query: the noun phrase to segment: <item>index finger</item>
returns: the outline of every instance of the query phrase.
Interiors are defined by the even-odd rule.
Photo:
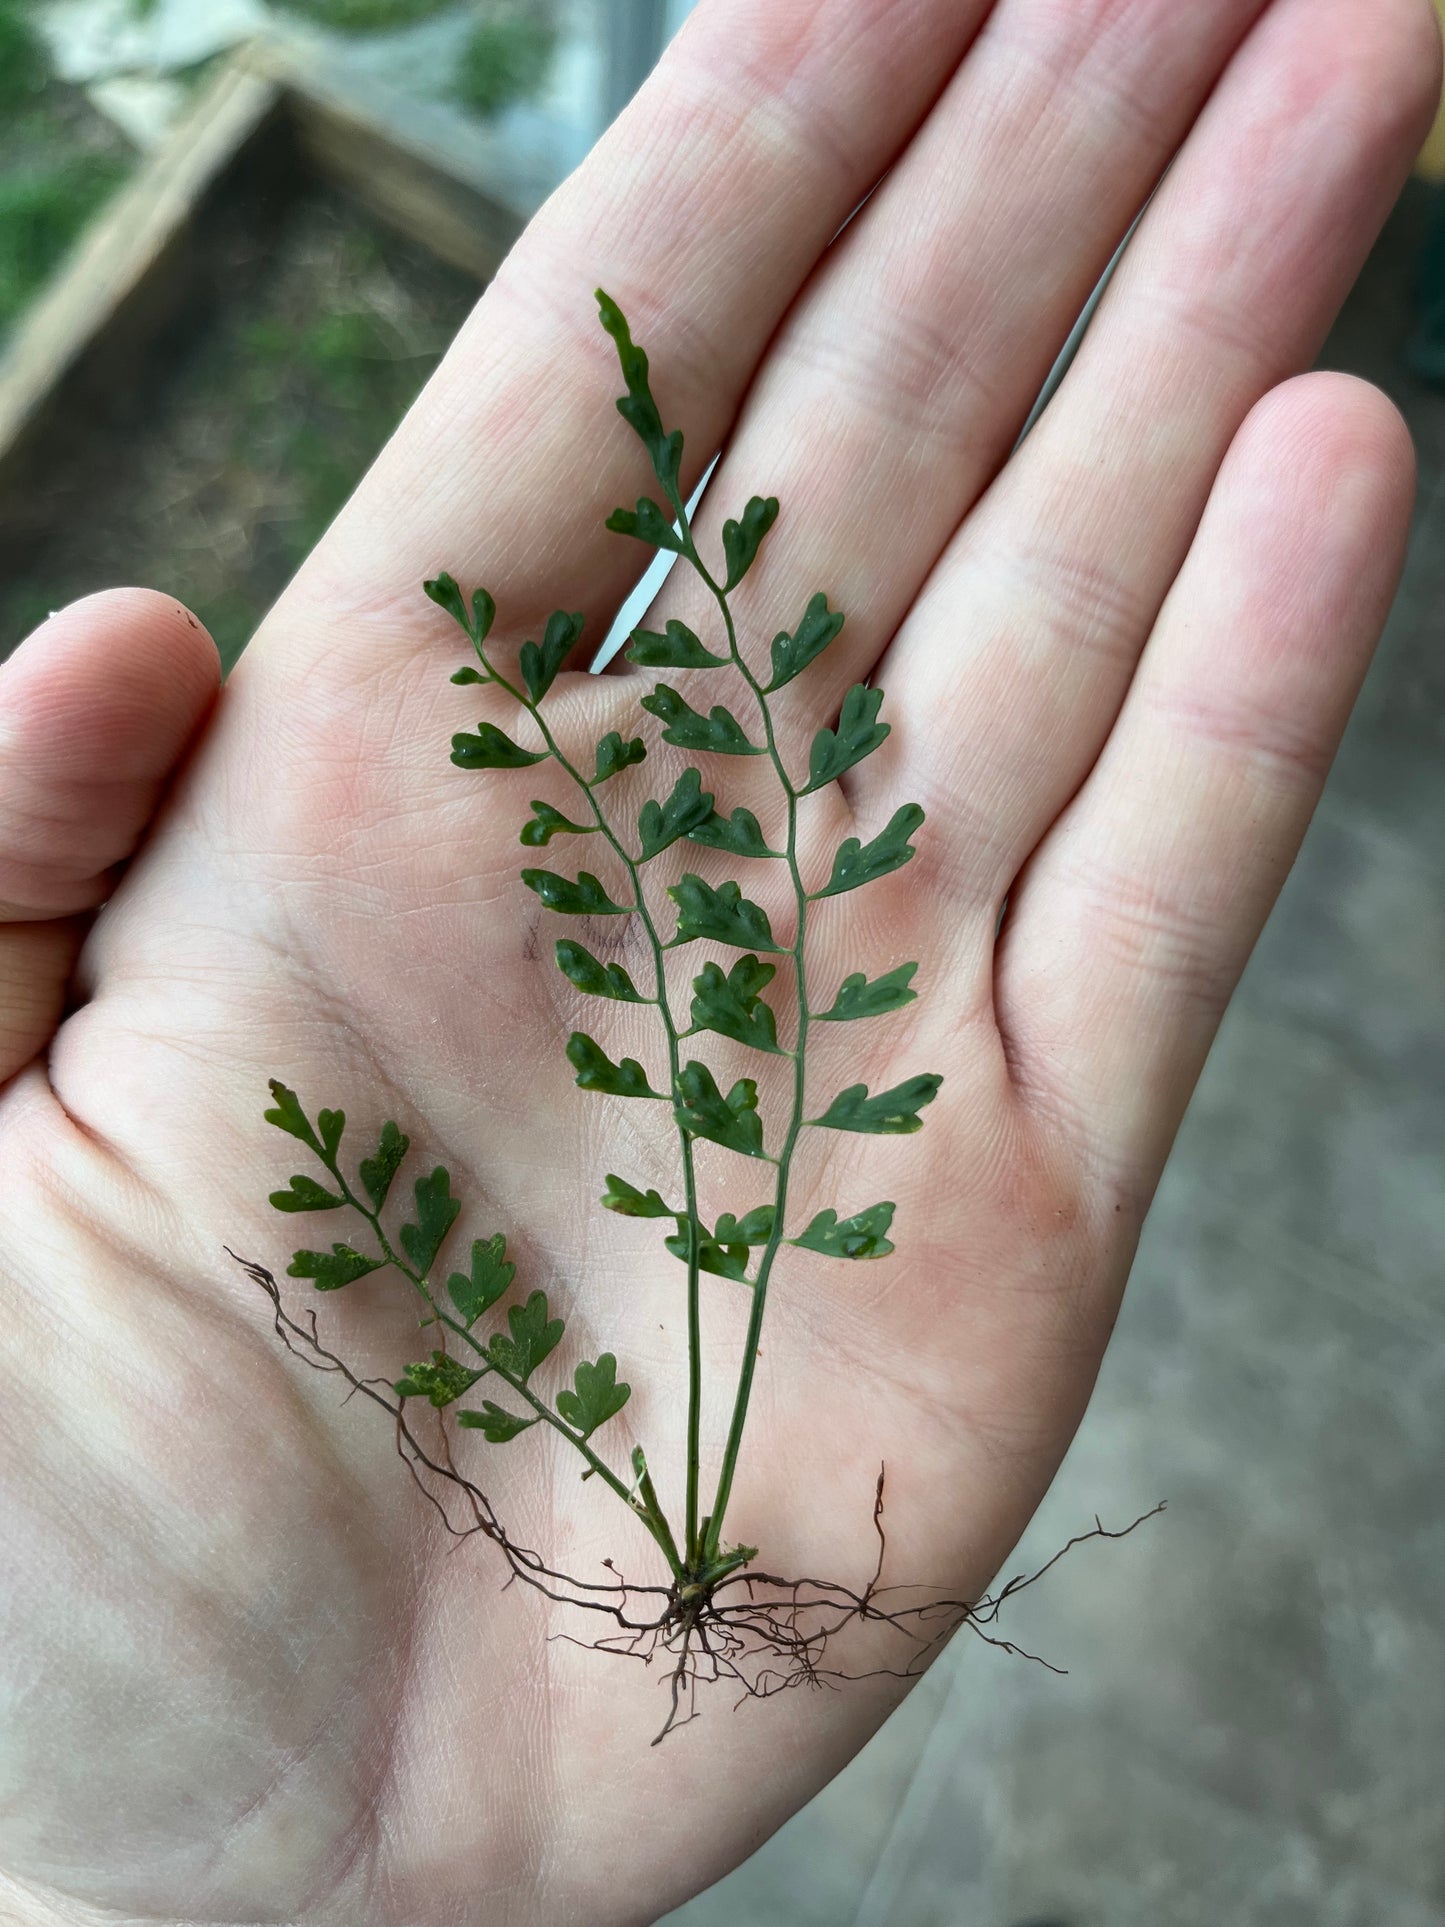
[[[418,595],[420,580],[445,568],[467,583],[485,578],[507,630],[529,627],[556,606],[610,610],[641,572],[642,552],[602,530],[605,513],[646,486],[635,443],[600,400],[616,393],[615,353],[598,326],[591,291],[600,281],[617,299],[656,359],[658,395],[667,419],[689,425],[683,480],[690,486],[722,441],[775,325],[823,250],[926,115],[991,6],[989,0],[857,0],[703,0],[632,105],[527,228],[413,410],[278,608],[307,611],[299,634],[275,618],[264,627],[248,673],[280,656],[325,680],[334,616],[347,626],[337,674],[354,677],[369,645],[396,659],[399,628],[421,638],[440,631]]]

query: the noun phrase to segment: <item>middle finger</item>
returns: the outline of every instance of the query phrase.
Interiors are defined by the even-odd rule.
[[[815,590],[824,589],[849,620],[800,700],[813,717],[869,670],[940,551],[1006,455],[1081,306],[1264,0],[1216,0],[1182,9],[1175,0],[1004,0],[904,157],[820,264],[783,324],[697,517],[703,553],[717,551],[719,525],[753,493],[778,495],[786,519],[734,600],[743,631],[792,627]],[[705,631],[712,612],[695,582],[674,580],[658,601]],[[786,732],[795,692],[776,699]]]
[[[1224,455],[1259,397],[1312,360],[1399,190],[1438,100],[1438,50],[1431,8],[1410,0],[1276,0],[1230,69],[1143,221],[1075,364],[1035,431],[943,557],[880,667],[903,727],[868,773],[875,809],[897,789],[936,805],[957,852],[948,917],[970,947],[994,927],[1004,892],[1088,773],[1116,717],[1152,626],[1192,540]],[[926,728],[937,743],[968,742],[967,758],[911,756]]]

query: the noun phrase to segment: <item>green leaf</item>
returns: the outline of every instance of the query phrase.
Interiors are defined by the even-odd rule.
[[[848,1219],[840,1221],[832,1209],[821,1211],[800,1236],[788,1241],[794,1245],[827,1255],[851,1259],[873,1259],[889,1255],[895,1248],[887,1236],[895,1210],[894,1202],[882,1202]]]
[[[498,1233],[488,1240],[476,1239],[472,1245],[469,1273],[451,1273],[447,1283],[450,1297],[462,1319],[469,1326],[504,1295],[514,1281],[516,1265],[506,1259],[506,1240],[504,1234]]]
[[[454,577],[444,571],[435,579],[426,581],[423,586],[428,597],[454,619],[476,644],[484,643],[495,619],[495,603],[485,588],[478,588],[473,595],[472,613],[469,619],[463,594]]]
[[[449,572],[443,572],[435,578],[426,580],[423,584],[424,593],[460,625],[470,633],[470,625],[462,592],[454,577]]]
[[[726,665],[731,659],[708,650],[694,631],[678,619],[669,619],[664,634],[638,629],[632,632],[631,645],[626,652],[627,659],[640,666],[649,667],[700,668]]]
[[[671,520],[651,497],[638,497],[634,510],[617,508],[607,517],[605,525],[608,530],[633,537],[655,548],[682,554],[684,545]]]
[[[845,621],[843,613],[829,610],[826,593],[819,592],[811,598],[801,622],[793,633],[781,632],[774,637],[771,650],[772,678],[767,688],[767,694],[780,689],[802,672],[838,635]]]
[[[393,1386],[400,1397],[426,1397],[435,1408],[442,1409],[464,1393],[483,1375],[483,1371],[467,1368],[442,1351],[432,1351],[430,1362],[416,1362],[407,1366],[402,1377]]]
[[[909,987],[918,967],[917,962],[908,962],[870,982],[862,971],[846,976],[831,1009],[811,1014],[816,1021],[849,1021],[897,1011],[915,1000],[918,993]]]
[[[665,802],[650,800],[643,805],[639,819],[642,861],[649,860],[713,815],[714,795],[701,790],[701,774],[696,768],[688,768],[683,771]]]
[[[699,1229],[698,1267],[701,1271],[738,1281],[745,1281],[749,1253],[745,1243],[735,1242],[725,1246],[707,1233]],[[688,1263],[690,1247],[688,1233],[684,1230],[664,1239],[665,1248],[683,1263]]]
[[[649,1188],[645,1194],[625,1179],[608,1173],[605,1189],[600,1201],[604,1207],[622,1216],[641,1218],[675,1218],[681,1215],[668,1206],[656,1190]]]
[[[596,876],[583,871],[575,881],[543,869],[524,869],[521,873],[521,881],[538,896],[545,907],[558,913],[588,915],[626,915],[631,913],[631,907],[614,903]]]
[[[742,897],[738,883],[727,881],[715,888],[689,872],[667,890],[679,909],[677,940],[709,939],[744,948],[782,953],[784,948],[774,941],[767,913],[758,905]]]
[[[384,1258],[364,1256],[346,1243],[334,1243],[330,1253],[302,1250],[296,1252],[288,1269],[288,1276],[313,1279],[317,1290],[339,1289],[376,1270],[384,1267],[387,1262]]]
[[[340,1110],[320,1109],[317,1114],[316,1122],[321,1141],[322,1154],[328,1163],[334,1163],[345,1128],[345,1113]]]
[[[645,444],[659,480],[668,491],[676,494],[680,485],[680,465],[683,441],[680,430],[667,435],[650,388],[648,357],[633,341],[626,321],[617,303],[600,288],[596,293],[602,325],[615,342],[628,394],[617,401],[618,411]]]
[[[558,967],[571,983],[586,993],[620,1001],[639,1003],[650,1001],[639,993],[625,968],[614,962],[604,964],[582,945],[572,940],[562,939],[555,945],[555,956]]]
[[[566,1055],[577,1073],[575,1081],[581,1089],[626,1097],[659,1099],[663,1094],[651,1089],[644,1069],[636,1059],[625,1058],[615,1065],[591,1037],[579,1031],[572,1033],[566,1046]]]
[[[572,834],[593,834],[596,829],[596,825],[578,825],[545,801],[533,799],[530,805],[535,815],[523,825],[519,841],[526,847],[545,847],[554,835],[563,833]]]
[[[775,1219],[775,1207],[769,1203],[756,1207],[739,1220],[730,1213],[724,1213],[719,1219],[712,1235],[719,1244],[741,1244],[747,1246],[759,1246],[767,1244],[772,1236]]]
[[[345,1204],[345,1199],[340,1195],[327,1190],[311,1177],[304,1175],[294,1175],[290,1180],[290,1190],[278,1190],[270,1194],[270,1202],[276,1209],[290,1213],[321,1211],[337,1208]]]
[[[534,705],[539,704],[552,685],[566,658],[579,643],[584,625],[584,615],[557,611],[548,618],[541,647],[529,640],[522,644],[519,661],[523,682]]]
[[[918,1112],[933,1100],[942,1081],[940,1074],[924,1074],[916,1076],[889,1090],[870,1096],[867,1087],[861,1083],[847,1088],[837,1096],[824,1114],[809,1122],[834,1129],[877,1134],[909,1134],[922,1128]]]
[[[472,632],[475,640],[479,645],[485,642],[492,628],[495,618],[496,606],[493,598],[485,588],[479,587],[474,590],[472,602]]]
[[[650,694],[641,698],[641,707],[661,720],[667,726],[662,730],[663,740],[680,748],[729,755],[760,755],[766,752],[750,741],[734,716],[722,705],[715,705],[706,718],[694,710],[678,693],[666,684],[659,684]]]
[[[694,1028],[713,1031],[768,1053],[779,1053],[773,1009],[759,998],[762,990],[776,974],[775,967],[750,954],[738,959],[726,975],[717,963],[709,961],[694,980],[691,1019]]]
[[[822,729],[815,737],[810,751],[808,783],[800,794],[806,794],[833,781],[877,748],[890,733],[890,726],[876,721],[883,698],[882,690],[853,685],[845,697],[837,730]]]
[[[359,1169],[362,1184],[374,1208],[379,1212],[385,1203],[392,1182],[410,1147],[410,1140],[393,1121],[384,1123],[376,1157],[362,1160]]]
[[[610,731],[597,744],[595,773],[592,780],[594,784],[604,782],[631,765],[639,764],[646,758],[646,746],[640,737],[625,741],[617,731]]]
[[[305,1114],[296,1093],[275,1078],[268,1081],[275,1105],[264,1113],[265,1120],[305,1144],[319,1156],[323,1155],[322,1145]]]
[[[454,684],[461,685],[481,684],[493,679],[480,668],[470,665],[465,665],[450,676],[449,681]]]
[[[489,1355],[500,1367],[525,1385],[534,1369],[553,1351],[563,1335],[564,1322],[561,1318],[549,1319],[546,1294],[539,1290],[532,1293],[523,1306],[513,1305],[508,1312],[509,1336],[499,1333],[493,1335],[488,1347]]]
[[[539,1422],[537,1417],[521,1418],[509,1413],[489,1399],[484,1399],[481,1409],[468,1409],[457,1414],[456,1423],[462,1427],[481,1430],[488,1441],[494,1443],[507,1442]]]
[[[781,854],[771,850],[766,843],[756,816],[745,807],[737,807],[729,817],[716,811],[689,833],[690,840],[703,846],[720,849],[743,856],[764,858]]]
[[[909,840],[924,821],[925,813],[919,805],[909,803],[897,810],[884,830],[866,846],[856,837],[847,838],[835,855],[831,877],[825,888],[815,894],[818,899],[855,889],[899,869],[911,860],[915,852]]]
[[[574,1370],[575,1392],[564,1390],[558,1393],[556,1403],[558,1414],[586,1438],[624,1407],[630,1395],[630,1384],[616,1382],[616,1358],[611,1352],[602,1354],[594,1363],[580,1362]]]
[[[400,1234],[402,1246],[415,1271],[424,1277],[429,1273],[441,1245],[460,1211],[460,1202],[451,1196],[449,1172],[439,1165],[429,1175],[417,1178],[414,1188],[417,1223],[403,1225]]]
[[[727,570],[724,588],[729,591],[742,581],[755,559],[763,539],[776,520],[779,510],[778,498],[752,497],[747,504],[740,521],[726,520],[722,531]]]
[[[679,1126],[694,1136],[709,1139],[746,1156],[762,1156],[762,1123],[757,1111],[757,1088],[754,1079],[739,1079],[724,1098],[707,1066],[692,1060],[679,1073],[674,1111]]]
[[[452,737],[451,761],[458,767],[468,769],[519,769],[547,760],[551,751],[527,752],[492,724],[483,721],[475,734],[459,733]]]

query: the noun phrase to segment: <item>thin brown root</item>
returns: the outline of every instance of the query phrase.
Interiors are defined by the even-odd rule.
[[[663,1660],[669,1710],[653,1745],[699,1715],[698,1689],[723,1684],[736,1689],[736,1707],[801,1687],[837,1690],[847,1683],[884,1678],[910,1681],[919,1678],[954,1634],[966,1626],[984,1643],[1062,1674],[1064,1669],[989,1630],[1008,1601],[1043,1578],[1072,1550],[1091,1541],[1123,1539],[1166,1508],[1163,1501],[1122,1529],[1108,1530],[1098,1518],[1033,1572],[1013,1576],[995,1592],[971,1601],[940,1596],[890,1607],[881,1602],[933,1588],[882,1584],[887,1552],[884,1512],[886,1466],[879,1469],[872,1515],[878,1553],[863,1591],[815,1578],[787,1578],[743,1567],[702,1595],[684,1599],[678,1586],[630,1582],[611,1559],[601,1560],[607,1580],[584,1580],[558,1570],[508,1535],[483,1491],[458,1469],[439,1413],[440,1446],[430,1449],[418,1438],[388,1380],[360,1378],[320,1341],[314,1309],[299,1321],[287,1312],[272,1273],[226,1249],[271,1301],[275,1331],[291,1353],[316,1370],[339,1374],[349,1386],[344,1402],[360,1392],[391,1415],[399,1455],[419,1490],[458,1543],[479,1533],[499,1548],[508,1568],[506,1587],[520,1580],[556,1604],[574,1607],[612,1621],[612,1629],[588,1640],[563,1631],[550,1639],[636,1660],[648,1667]],[[897,1662],[854,1669],[833,1662],[832,1650],[845,1631],[867,1626],[897,1638]],[[443,1495],[460,1494],[460,1523]]]

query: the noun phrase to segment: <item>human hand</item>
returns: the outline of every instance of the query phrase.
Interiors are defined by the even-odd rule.
[[[382,1923],[648,1920],[730,1867],[843,1764],[897,1697],[887,1681],[709,1714],[655,1750],[657,1675],[546,1638],[574,1630],[472,1544],[457,1553],[396,1462],[389,1430],[278,1351],[254,1289],[219,1248],[284,1259],[285,1231],[260,1202],[291,1166],[258,1115],[272,1073],[369,1128],[391,1114],[453,1172],[475,1231],[524,1231],[524,1266],[582,1333],[623,1353],[653,1464],[673,1463],[680,1434],[678,1267],[580,1202],[612,1161],[597,1145],[632,1119],[574,1091],[560,1045],[574,1006],[544,954],[513,838],[533,781],[452,770],[445,746],[479,701],[448,686],[455,638],[417,587],[441,567],[492,589],[511,645],[559,606],[587,609],[598,636],[639,558],[600,521],[646,483],[590,297],[599,280],[628,311],[694,462],[727,441],[698,526],[704,548],[753,491],[778,494],[784,515],[738,601],[748,631],[769,635],[823,587],[849,625],[798,692],[808,721],[865,675],[886,688],[893,737],[809,823],[815,855],[917,798],[930,816],[909,869],[830,909],[826,973],[920,959],[919,1004],[817,1061],[877,1081],[922,1067],[947,1078],[919,1139],[862,1148],[868,1195],[898,1199],[897,1256],[845,1274],[799,1256],[774,1298],[732,1525],[778,1569],[867,1577],[873,1477],[889,1464],[889,1574],[977,1596],[1045,1490],[1087,1400],[1148,1200],[1221,1011],[1296,848],[1392,593],[1410,507],[1410,447],[1383,399],[1337,376],[1300,378],[1400,183],[1437,94],[1434,26],[1423,0],[1092,0],[1092,4],[705,0],[641,98],[531,226],[415,411],[249,649],[142,853],[85,944],[78,1009],[45,1049],[72,937],[48,919],[94,903],[213,687],[210,659],[164,603],[83,604],[28,645],[0,677],[4,1034],[0,1270],[5,1286],[0,1891],[16,1917]],[[485,1461],[488,1495],[519,1536],[582,1566],[620,1547],[615,1508],[536,1438]],[[1061,393],[1015,460],[1001,466],[1071,320],[1164,163],[1185,144]],[[414,1311],[383,1273],[323,1307],[355,1368],[389,1376],[417,1349]],[[557,729],[583,742],[636,720],[632,674],[559,684]],[[801,1208],[850,1192],[853,1156],[809,1150]],[[655,613],[701,618],[679,583]],[[885,168],[890,172],[835,247],[829,239]]]

